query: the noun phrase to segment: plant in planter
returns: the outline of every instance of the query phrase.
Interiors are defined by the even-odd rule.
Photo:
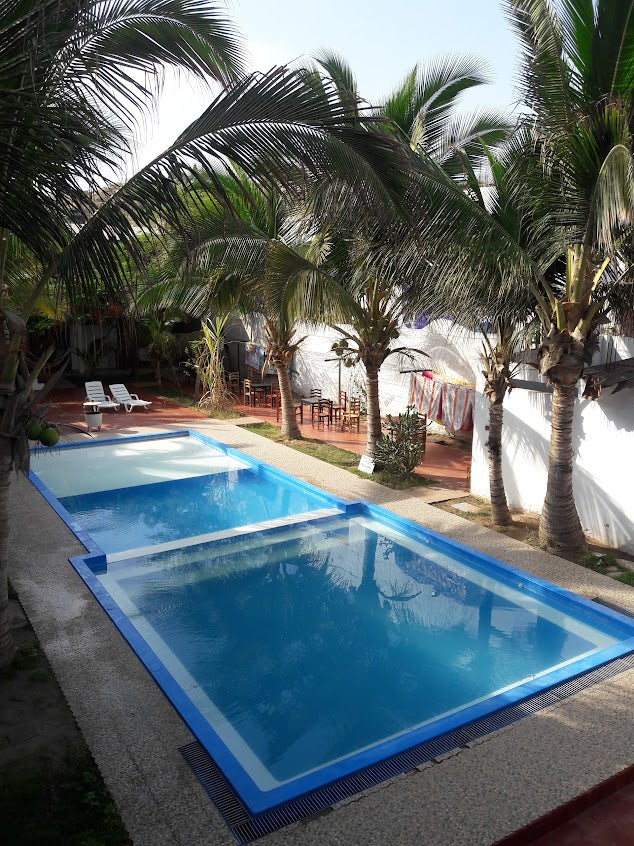
[[[375,450],[375,459],[381,468],[405,478],[411,476],[415,469],[421,461],[425,451],[426,435],[426,422],[413,407],[409,407],[405,413],[400,413],[396,419],[391,415],[387,415],[387,420],[384,427],[386,431],[377,442]]]

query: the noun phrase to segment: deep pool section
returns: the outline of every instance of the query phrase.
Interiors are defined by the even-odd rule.
[[[325,501],[304,490],[286,487],[249,469],[237,469],[173,481],[59,498],[60,502],[105,553],[113,553],[155,545],[312,511],[323,507]]]
[[[319,783],[335,777],[334,765],[387,741],[411,743],[411,731],[521,685],[617,642],[618,632],[604,632],[461,564],[371,520],[355,517],[328,519],[303,528],[295,526],[276,531],[264,545],[261,538],[237,539],[217,545],[130,560],[107,568],[98,578],[189,696],[262,793],[321,769]]]

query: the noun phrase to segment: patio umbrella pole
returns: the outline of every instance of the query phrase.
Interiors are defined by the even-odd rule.
[[[337,400],[338,402],[341,392],[341,365],[342,361],[340,357],[335,358],[330,358],[325,360],[325,362],[338,361],[338,389]]]

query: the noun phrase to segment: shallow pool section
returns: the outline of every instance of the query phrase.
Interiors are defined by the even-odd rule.
[[[67,448],[54,453],[49,450],[35,452],[31,465],[32,474],[53,494],[61,507],[88,537],[89,541],[109,556],[195,539],[265,522],[277,521],[335,506],[331,497],[248,459],[230,455],[213,445],[189,436],[179,436]]]
[[[89,554],[71,561],[255,819],[331,784],[355,780],[361,771],[388,772],[414,749],[538,695],[634,651],[634,622],[368,503],[346,503],[256,461],[191,434],[191,439],[220,453],[208,460],[237,461],[239,466],[175,479],[166,461],[161,481],[102,491],[74,492],[56,500],[39,480],[35,481],[72,528],[80,524]],[[175,530],[190,541],[164,546]],[[204,543],[195,540],[204,530],[212,533]],[[149,470],[143,457],[141,475]]]
[[[38,449],[31,455],[31,470],[58,499],[117,489],[121,489],[214,474],[249,467],[248,463],[194,437],[179,436],[155,438],[122,438],[115,441],[99,442],[93,444],[73,445],[58,450]]]

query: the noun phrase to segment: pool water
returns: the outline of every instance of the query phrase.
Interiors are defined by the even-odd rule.
[[[43,451],[34,453],[30,468],[55,496],[65,510],[106,554],[135,550],[318,510],[332,504],[326,495],[277,476],[271,477],[257,467],[190,437],[183,436],[62,450],[56,454]]]
[[[41,449],[31,454],[31,469],[57,498],[203,476],[248,467],[248,463],[191,437],[178,436],[149,439],[120,439],[115,443],[102,444],[53,450]]]
[[[248,469],[240,469],[172,481],[59,498],[60,502],[105,552],[117,552],[155,545],[319,509],[324,503],[310,494],[284,487]]]
[[[255,815],[371,766],[633,651],[634,622],[367,503],[348,503],[192,432],[187,436],[136,438],[33,454],[31,478],[89,550],[71,562],[251,812]]]
[[[242,540],[131,560],[108,569],[98,579],[146,639],[264,791],[402,734],[616,642],[616,638],[598,631],[489,578],[368,519],[340,517],[275,532],[274,543]]]

